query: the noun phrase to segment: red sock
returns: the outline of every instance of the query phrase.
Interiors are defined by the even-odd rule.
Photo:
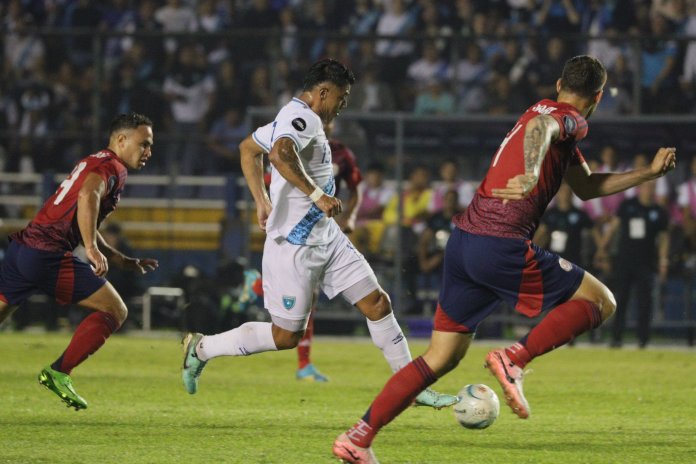
[[[113,316],[107,313],[96,311],[89,315],[80,323],[75,332],[70,343],[63,354],[51,365],[53,369],[67,374],[71,373],[72,369],[84,361],[90,355],[97,351],[105,342],[108,337],[119,328],[119,324]]]
[[[411,404],[418,394],[437,380],[435,374],[422,357],[418,357],[400,370],[391,377],[365,414],[362,419],[346,433],[353,443],[361,447],[369,447],[375,436],[381,428],[390,422]]]
[[[571,300],[558,306],[547,314],[526,336],[517,343],[506,349],[506,353],[515,364],[522,368],[534,358],[563,345],[579,335],[590,329],[598,327],[602,323],[601,313],[597,305],[586,300]]]
[[[314,307],[311,312],[309,317],[308,324],[303,337],[299,342],[297,347],[298,361],[298,368],[301,369],[311,363],[310,357],[312,340],[313,336]]]

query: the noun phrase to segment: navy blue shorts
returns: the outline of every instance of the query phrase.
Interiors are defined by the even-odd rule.
[[[102,287],[107,282],[104,278],[96,276],[90,265],[72,255],[72,253],[50,252],[27,247],[14,241],[9,244],[0,273],[0,298],[11,305],[17,305],[21,303],[34,293],[41,292],[53,297],[60,304],[76,303],[85,299]]]
[[[444,314],[436,314],[435,329],[445,331],[474,332],[479,323],[484,319],[502,302],[506,302],[518,312],[531,318],[568,300],[580,285],[585,272],[582,268],[526,240],[474,235],[457,228],[452,233],[446,246],[442,285],[439,298],[439,308]]]

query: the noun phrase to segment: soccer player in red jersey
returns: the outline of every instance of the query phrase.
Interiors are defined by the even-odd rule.
[[[111,122],[108,147],[82,159],[43,206],[34,219],[22,230],[13,234],[0,273],[0,323],[12,314],[31,294],[40,291],[53,297],[61,304],[75,303],[94,312],[89,315],[80,323],[64,353],[53,363],[43,369],[39,375],[39,382],[55,393],[69,406],[79,410],[87,407],[87,402],[75,391],[70,374],[73,369],[101,347],[109,336],[121,326],[127,317],[127,308],[119,294],[105,278],[110,264],[143,274],[158,267],[157,260],[132,258],[109,246],[97,230],[106,217],[116,209],[129,169],[141,170],[152,155],[151,149],[153,142],[152,121],[143,115],[132,113],[118,116]],[[75,257],[72,252],[80,244],[84,245],[89,264]]]
[[[530,107],[517,121],[493,156],[488,172],[468,209],[452,219],[456,226],[447,244],[442,283],[430,345],[426,352],[392,376],[360,421],[336,439],[333,446],[334,455],[349,463],[377,463],[371,444],[378,431],[409,406],[416,394],[456,367],[467,351],[479,323],[504,300],[525,316],[534,317],[546,310],[550,310],[543,320],[514,345],[487,353],[486,365],[501,385],[507,403],[519,418],[527,418],[531,411],[522,391],[523,369],[533,359],[566,343],[585,331],[598,326],[615,312],[616,302],[609,289],[588,272],[550,252],[537,247],[530,241],[542,215],[564,178],[578,196],[584,200],[613,194],[661,176],[676,166],[675,148],[660,148],[649,166],[622,173],[591,173],[577,145],[587,134],[587,120],[601,100],[606,79],[605,67],[591,56],[577,56],[567,61],[557,85],[558,100],[543,100]]]
[[[343,212],[336,219],[339,226],[344,233],[349,234],[353,232],[361,199],[361,191],[357,188],[362,180],[362,175],[357,163],[355,155],[352,150],[338,140],[331,138],[334,126],[334,120],[324,125],[324,130],[329,141],[332,156],[333,172],[336,183],[336,197],[340,194],[341,180],[345,183],[348,193]],[[318,295],[318,288],[313,297],[311,312],[306,330],[297,347],[298,361],[297,379],[324,382],[328,381],[327,377],[317,370],[310,358],[314,329],[314,317]]]

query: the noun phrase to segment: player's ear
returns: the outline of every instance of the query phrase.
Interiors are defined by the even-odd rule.
[[[556,87],[557,93],[560,93],[561,89],[561,78],[559,78],[558,80],[557,78]]]
[[[603,94],[604,90],[603,89],[601,90],[595,94],[594,100],[595,104],[597,104],[601,101]]]
[[[322,86],[320,90],[320,96],[321,100],[325,100],[327,98],[329,91],[328,87]]]

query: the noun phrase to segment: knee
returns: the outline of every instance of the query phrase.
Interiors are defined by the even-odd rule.
[[[615,312],[617,307],[616,300],[612,292],[606,287],[604,287],[603,291],[597,296],[593,302],[596,304],[599,309],[601,316],[603,322],[610,318]]]
[[[390,299],[387,293],[383,289],[379,289],[378,293],[375,299],[371,303],[364,313],[367,318],[372,321],[376,321],[382,319],[387,316],[392,312],[392,308]]]
[[[299,342],[302,338],[304,334],[304,331],[300,332],[291,332],[284,330],[280,330],[278,331],[273,331],[273,336],[276,347],[279,350],[283,350],[292,349],[298,346]]]
[[[449,354],[441,353],[429,349],[423,356],[429,366],[433,371],[438,379],[440,378],[457,367],[462,359],[460,356],[450,353]]]
[[[109,314],[117,321],[120,327],[124,323],[127,318],[128,314],[128,310],[125,304],[121,302],[118,304],[114,304],[103,311]]]

